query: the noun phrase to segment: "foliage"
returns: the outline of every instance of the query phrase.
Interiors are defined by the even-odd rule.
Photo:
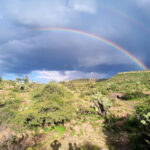
[[[101,93],[104,95],[108,95],[109,91],[108,93],[108,90],[104,89],[100,89]]]
[[[27,76],[25,76],[23,80],[25,82],[23,83],[28,83],[29,81],[29,77]]]
[[[87,107],[80,105],[79,104],[79,109],[77,113],[78,113],[78,118],[80,118],[80,114],[84,116],[87,115],[88,115],[88,116],[92,114],[96,114],[95,109],[93,107],[89,107],[85,106]]]
[[[105,125],[106,123],[105,128],[108,132],[109,131],[116,133],[118,133],[124,131],[128,132],[129,133],[134,133],[136,129],[137,131],[141,130],[138,128],[139,124],[137,118],[133,115],[128,115],[126,118],[122,117],[118,117],[114,115],[110,114],[110,116],[109,114],[105,120]]]
[[[139,106],[136,107],[136,116],[138,120],[139,124],[140,131],[136,133],[136,136],[132,136],[131,141],[133,144],[134,149],[146,149],[144,150],[150,149],[150,103],[149,99],[145,101],[144,102],[144,103],[139,105]]]
[[[56,102],[48,101],[45,101],[41,102],[35,103],[33,107],[32,107],[28,110],[21,113],[20,112],[19,119],[24,125],[25,125],[31,128],[34,127],[42,127],[49,126],[55,124],[62,124],[67,121],[71,118],[71,111],[69,107],[65,104],[59,104]],[[23,118],[22,116],[23,114]]]
[[[18,82],[22,81],[22,79],[20,78],[16,78],[17,83]]]
[[[149,111],[150,113],[150,102],[149,98],[146,100],[141,104],[136,107],[136,115],[140,118],[142,118],[143,115],[148,113]]]
[[[22,82],[27,83],[29,82],[29,78],[30,77],[26,76],[23,78],[16,78],[17,83],[18,82]]]
[[[17,113],[17,112],[19,108],[20,101],[17,99],[9,99],[11,100],[6,100],[2,101],[3,106],[0,110],[0,122],[4,122],[9,123],[7,122],[12,122],[15,117],[16,117]]]
[[[124,73],[120,73],[113,77],[107,80],[105,80],[102,82],[96,84],[96,87],[102,90],[103,89],[107,89],[108,91],[119,92],[125,93],[127,92],[138,91],[147,90],[147,92],[150,88],[150,82],[149,84],[150,76],[150,72],[146,71],[141,71],[143,72],[132,72]]]
[[[35,89],[33,92],[33,99],[40,101],[50,99],[50,98],[54,100],[52,101],[56,100],[56,101],[61,99],[63,98],[67,98],[71,97],[71,93],[66,90],[65,89],[64,87],[59,84],[57,84],[52,82],[48,84],[43,86],[39,89]]]
[[[125,93],[125,95],[121,97],[122,99],[127,100],[137,99],[146,97],[147,95],[139,91],[134,91],[136,92],[129,92]]]
[[[1,76],[0,79],[0,90],[4,89],[3,88],[3,82],[1,81],[3,81]]]
[[[23,92],[28,89],[28,85],[25,84],[20,82],[16,82],[14,85],[14,87],[12,89],[13,92]]]
[[[97,80],[96,84],[92,84],[87,80],[76,80],[65,82],[57,83],[41,84],[33,82],[28,83],[21,79],[21,82],[11,81],[4,81],[0,82],[0,86],[3,85],[3,89],[1,90],[0,103],[0,124],[7,125],[8,128],[12,127],[17,132],[21,132],[25,133],[26,131],[35,134],[39,134],[44,135],[51,132],[49,140],[53,138],[59,138],[71,135],[76,136],[80,139],[87,135],[83,129],[86,125],[92,140],[92,135],[94,140],[98,137],[100,131],[107,135],[105,138],[108,145],[112,143],[116,144],[116,140],[120,144],[122,139],[126,142],[128,142],[128,136],[133,146],[134,149],[150,149],[149,145],[150,137],[150,98],[149,94],[150,84],[150,72],[131,72],[129,73],[125,73],[119,74],[108,80]],[[114,99],[113,101],[114,105],[112,107],[112,102],[108,97],[112,95],[121,95],[122,93],[126,93],[122,99],[127,100],[135,100],[133,101],[123,101],[119,99]],[[81,149],[95,149],[91,146],[86,147],[81,145]],[[15,135],[11,141],[15,141]],[[42,141],[43,147],[46,144]],[[139,99],[141,101],[134,101]],[[40,141],[40,138],[36,141]],[[100,147],[94,147],[98,149]],[[137,104],[138,106],[134,109]],[[7,131],[13,130],[11,129]],[[131,143],[124,143],[127,144]]]
[[[33,105],[29,109],[22,112],[20,114],[18,117],[19,122],[29,127],[29,128],[36,127],[42,127],[49,126],[55,124],[62,124],[67,121],[69,121],[72,115],[72,108],[69,104],[65,102],[66,98],[70,98],[71,94],[67,91],[61,86],[54,83],[49,83],[51,84],[46,85],[39,90],[38,92],[34,93],[33,94]]]
[[[2,77],[0,75],[0,82],[2,82]]]
[[[94,94],[92,98],[93,98],[94,105],[95,103],[95,108],[98,113],[98,114],[103,115],[105,114],[105,116],[108,110],[108,108],[112,106],[112,104],[111,100],[101,94],[101,92],[97,92],[95,95]]]

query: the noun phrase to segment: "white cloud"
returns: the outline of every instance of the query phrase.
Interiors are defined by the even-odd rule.
[[[145,5],[150,5],[150,0],[137,0],[138,4],[140,5],[147,6]]]
[[[81,12],[89,13],[94,14],[97,12],[97,4],[95,0],[70,0],[70,6],[75,10]]]
[[[56,0],[52,1],[48,0],[40,1],[42,0],[34,0],[26,1],[28,0],[23,1],[17,0],[12,0],[8,2],[7,1],[3,1],[6,2],[3,4],[5,15],[10,19],[18,23],[24,24],[25,25],[44,26],[59,26],[71,24],[76,17],[80,17],[80,16],[79,12],[83,12],[87,13],[94,14],[97,12],[97,8],[96,1],[94,0],[69,0],[68,3],[69,4],[66,4],[66,0]],[[1,15],[0,17],[1,19]]]
[[[141,10],[140,10],[150,21],[150,14],[149,16],[150,12],[150,0],[135,0],[138,6]]]
[[[44,0],[45,1],[37,0],[23,1],[17,0],[13,0],[8,3],[7,1],[5,4],[5,9],[9,18],[18,22],[27,25],[37,25],[41,26],[56,25],[63,25],[69,23],[71,19],[74,15],[72,11],[72,13],[70,12],[71,10],[67,8],[63,1],[58,0],[54,1]]]
[[[78,71],[37,71],[38,75],[39,74],[36,78],[45,79],[51,81],[58,81],[56,82],[67,80],[77,79],[86,78],[90,78],[92,74],[92,77],[97,78],[107,78],[108,76],[109,75],[93,72],[87,72],[89,73]]]

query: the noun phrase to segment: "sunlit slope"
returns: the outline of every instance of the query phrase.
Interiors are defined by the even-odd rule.
[[[109,91],[128,92],[126,91],[135,91],[139,90],[145,92],[149,91],[150,85],[150,71],[136,71],[132,72],[128,72],[120,73],[109,79],[100,83],[98,83],[98,87],[99,85],[101,89]]]

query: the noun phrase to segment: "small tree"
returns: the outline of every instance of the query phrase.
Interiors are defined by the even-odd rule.
[[[17,83],[18,82],[22,81],[22,79],[20,78],[16,78]]]
[[[2,82],[2,77],[0,75],[0,82]]]
[[[27,76],[25,76],[24,80],[23,78],[24,82],[24,83],[28,83],[29,81],[29,77]]]

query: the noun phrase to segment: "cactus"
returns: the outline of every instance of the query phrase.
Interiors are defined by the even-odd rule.
[[[97,93],[93,95],[93,104],[94,102],[96,112],[100,115],[106,115],[108,111],[108,109],[112,106],[112,102],[110,101],[111,100],[101,94],[101,92],[97,92]]]

